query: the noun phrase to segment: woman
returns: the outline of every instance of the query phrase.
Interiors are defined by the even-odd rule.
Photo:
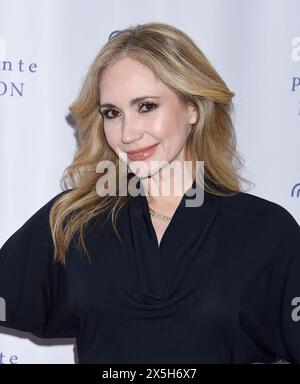
[[[67,188],[48,202],[8,239],[1,249],[0,262],[0,296],[6,301],[6,320],[1,325],[30,332],[40,337],[76,337],[79,363],[234,363],[271,362],[280,359],[300,363],[300,326],[297,309],[300,286],[298,275],[300,268],[300,229],[294,218],[281,206],[243,191],[240,186],[243,179],[237,174],[242,162],[236,150],[235,135],[231,119],[232,93],[193,41],[182,31],[162,23],[149,23],[122,30],[106,43],[92,63],[78,98],[70,107],[71,114],[76,118],[80,146],[72,163],[66,170],[64,179]],[[190,197],[193,191],[205,192],[192,207]]]

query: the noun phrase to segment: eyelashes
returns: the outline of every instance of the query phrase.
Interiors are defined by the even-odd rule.
[[[109,108],[100,112],[104,118],[109,119],[114,119],[116,116],[117,118],[118,111],[114,109],[110,108]],[[146,106],[148,108],[140,113],[146,113],[151,111],[157,108],[159,106],[155,103],[151,102],[144,102],[139,105],[139,111],[141,111],[142,107]],[[111,112],[113,113],[113,116],[108,114]]]

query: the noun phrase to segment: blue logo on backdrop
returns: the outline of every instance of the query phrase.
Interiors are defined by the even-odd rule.
[[[108,40],[110,40],[117,35],[120,31],[121,30],[116,30],[112,32],[111,32],[109,36]]]
[[[19,97],[24,97],[24,89],[25,83],[21,81],[13,79],[15,77],[19,77],[26,73],[33,74],[37,72],[37,64],[33,62],[26,62],[21,59],[11,59],[6,58],[6,42],[4,38],[0,36],[0,96]],[[13,74],[13,76],[10,75]]]
[[[300,183],[298,183],[294,185],[291,192],[291,197],[298,197],[299,199],[300,195]]]
[[[299,62],[300,60],[300,36],[293,38],[291,42],[292,47],[291,56],[292,61],[297,62]],[[291,86],[291,92],[296,92],[296,91],[300,92],[300,75],[296,76],[294,76],[292,77]],[[299,109],[298,115],[300,115],[300,111]]]
[[[17,364],[18,357],[15,355],[6,355],[2,352],[0,350],[0,365],[3,364]]]

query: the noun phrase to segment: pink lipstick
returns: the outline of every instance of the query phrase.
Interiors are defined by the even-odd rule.
[[[132,151],[127,152],[128,158],[131,160],[135,161],[144,160],[151,156],[155,151],[158,144],[158,143],[152,146],[139,149]]]

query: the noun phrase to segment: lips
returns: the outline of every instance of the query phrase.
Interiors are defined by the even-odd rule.
[[[158,143],[154,145],[149,147],[146,147],[141,150],[138,149],[138,150],[127,152],[128,157],[132,160],[143,160],[147,158],[153,154],[157,147]]]
[[[157,143],[151,146],[145,147],[140,149],[129,151],[126,152],[129,154],[131,154],[142,153],[156,145],[157,145]]]

